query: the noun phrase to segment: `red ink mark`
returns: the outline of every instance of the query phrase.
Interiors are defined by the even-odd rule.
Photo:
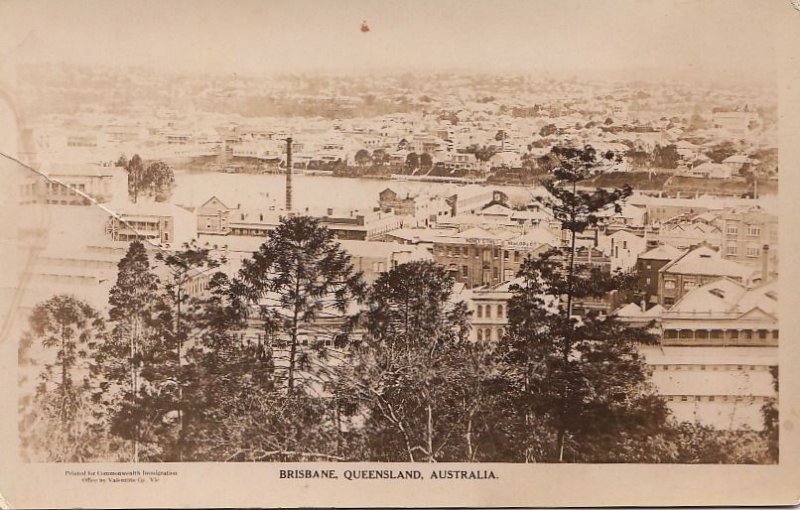
[[[360,28],[361,32],[366,33],[370,31],[370,29],[366,21],[367,20],[363,20]]]

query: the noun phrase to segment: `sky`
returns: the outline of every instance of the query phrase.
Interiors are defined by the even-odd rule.
[[[732,73],[744,77],[760,76],[774,71],[774,24],[779,15],[797,15],[785,0],[490,0],[233,0],[102,0],[0,0],[0,48],[19,62],[65,62],[90,65],[147,66],[180,71],[213,71],[256,75],[280,72],[327,72],[352,73],[461,70],[475,72],[512,72],[618,70],[655,70],[676,75]],[[371,29],[364,34],[359,27],[364,19]]]

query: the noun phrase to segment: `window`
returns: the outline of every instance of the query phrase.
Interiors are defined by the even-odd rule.
[[[493,254],[494,258],[499,258],[500,254],[500,250],[499,248],[495,248],[493,251]]]
[[[760,330],[758,331],[759,337],[759,339],[764,340],[766,340],[768,336],[768,331],[766,330]]]
[[[478,328],[477,331],[477,339],[478,341],[482,341],[483,339],[483,330],[480,328]]]
[[[504,328],[501,327],[497,329],[497,337],[498,339],[502,339],[504,334]]]
[[[760,248],[757,246],[750,245],[747,247],[746,254],[749,257],[759,257],[760,255]]]
[[[729,244],[726,248],[726,254],[729,255],[733,255],[733,256],[737,255],[737,246],[733,244]]]
[[[504,260],[508,261],[510,255],[508,250],[504,250]]]
[[[748,236],[757,237],[761,235],[761,227],[757,225],[749,225],[747,230],[747,234]]]
[[[486,306],[485,313],[486,318],[491,318],[491,305],[487,304]]]
[[[687,402],[688,400],[688,396],[684,395],[680,397],[682,402]]]
[[[651,278],[647,277],[649,278],[646,278],[646,284],[649,285],[651,284]]]
[[[487,328],[484,331],[484,338],[486,341],[490,341],[491,339],[491,329]]]
[[[684,292],[685,291],[686,291],[696,287],[696,282],[692,281],[685,281],[683,285]]]
[[[477,316],[478,318],[482,318],[483,316],[483,305],[479,305],[481,304],[477,305]]]
[[[663,301],[665,306],[672,306],[674,303],[674,298],[669,297],[665,297]]]
[[[664,288],[667,290],[674,290],[676,286],[676,282],[673,280],[666,280],[664,283]]]
[[[461,276],[467,277],[468,275],[469,277],[469,266],[461,266]]]
[[[739,331],[737,330],[731,330],[730,329],[729,334],[730,339],[734,340],[738,340],[739,336]]]
[[[772,333],[772,338],[776,340],[779,338],[779,330],[773,330]]]
[[[501,305],[497,305],[497,317],[499,318],[503,318],[504,316],[504,312],[503,305],[499,304]]]
[[[738,226],[736,225],[728,225],[726,229],[726,232],[728,236],[737,236],[738,234]]]
[[[514,260],[515,262],[519,262],[520,260],[520,252],[515,250],[514,253]]]
[[[625,239],[623,242],[623,249],[627,249],[627,242]]]
[[[499,269],[496,267],[494,267],[493,270],[493,278],[495,279],[499,279]]]

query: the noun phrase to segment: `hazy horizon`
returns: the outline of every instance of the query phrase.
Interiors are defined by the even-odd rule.
[[[235,73],[253,77],[268,74],[386,74],[408,72],[435,72],[582,75],[590,74],[627,75],[632,79],[657,79],[668,76],[680,79],[761,81],[774,79],[776,69],[774,31],[767,23],[775,18],[774,9],[791,7],[779,1],[757,3],[734,0],[570,0],[562,2],[503,0],[488,2],[441,0],[426,3],[420,0],[323,2],[310,0],[240,1],[232,3],[207,0],[158,2],[147,0],[135,2],[85,0],[68,2],[11,0],[1,4],[0,42],[5,54],[19,63],[55,63],[119,67],[135,66],[180,72]],[[363,20],[371,27],[369,33],[359,30]]]

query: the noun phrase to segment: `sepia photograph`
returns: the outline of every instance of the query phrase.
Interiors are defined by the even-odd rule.
[[[275,492],[289,484],[346,484],[354,491],[391,483],[396,491],[425,493],[424,485],[447,479],[452,504],[502,504],[489,495],[514,475],[582,466],[590,473],[632,465],[690,469],[695,484],[723,465],[755,478],[788,472],[785,437],[798,419],[797,401],[784,379],[793,369],[778,316],[791,321],[793,290],[793,219],[778,199],[792,165],[786,125],[800,116],[785,105],[791,48],[779,34],[800,30],[800,10],[787,1],[646,0],[355,1],[7,1],[0,3],[0,220],[3,401],[2,472],[17,472],[10,487],[0,481],[0,506],[18,507],[10,494],[55,506],[77,505],[67,491],[108,491],[106,505],[127,505],[121,491],[202,484],[192,465],[258,475]],[[42,499],[22,476],[44,468],[63,491],[63,499]],[[338,506],[342,500],[287,499],[280,504]],[[192,506],[190,497],[173,493],[153,505]],[[527,506],[556,501],[519,494]],[[696,497],[663,501],[698,505]]]

